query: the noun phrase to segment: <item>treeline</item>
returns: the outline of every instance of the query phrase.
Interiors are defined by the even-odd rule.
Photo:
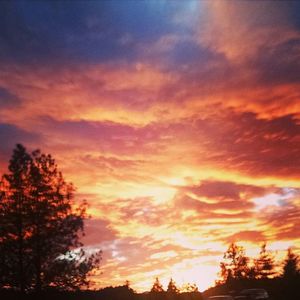
[[[287,249],[286,257],[282,261],[276,262],[273,253],[267,249],[266,243],[262,244],[259,256],[256,258],[250,259],[246,254],[245,248],[234,243],[231,243],[224,255],[223,260],[220,264],[220,269],[219,278],[216,282],[215,287],[209,289],[202,294],[206,297],[221,294],[235,294],[243,289],[254,288],[262,288],[268,291],[271,300],[300,300],[300,260],[299,256],[295,254],[291,248]]]
[[[0,299],[11,300],[41,300],[39,299],[48,300],[58,299],[61,300],[205,300],[200,292],[185,292],[179,293],[179,291],[175,293],[170,291],[165,291],[157,292],[153,291],[142,293],[137,293],[128,285],[122,285],[124,286],[111,287],[107,287],[100,290],[89,290],[81,291],[83,290],[71,291],[63,291],[55,289],[50,289],[41,291],[38,295],[34,293],[28,293],[21,296],[17,291],[9,290],[0,290]]]
[[[217,285],[226,283],[228,284],[233,281],[248,279],[269,279],[279,277],[285,278],[287,281],[299,279],[300,271],[299,262],[300,264],[299,256],[294,253],[291,248],[287,249],[286,258],[280,262],[276,262],[273,254],[267,247],[266,243],[262,244],[259,255],[257,258],[250,259],[246,254],[245,248],[232,242],[223,256],[224,260],[220,264],[220,274],[219,272],[220,279],[216,281]]]
[[[266,289],[272,300],[300,300],[300,260],[299,256],[295,254],[291,248],[287,249],[286,257],[281,261],[276,261],[275,256],[271,251],[267,249],[267,244],[263,242],[258,257],[252,259],[246,255],[246,251],[244,247],[240,246],[235,243],[231,243],[223,256],[223,261],[220,262],[220,266],[219,279],[216,280],[214,287],[207,290],[201,296],[196,285],[191,283],[187,285],[187,291],[186,295],[206,298],[213,295],[237,295],[242,289],[259,288]],[[175,282],[171,279],[165,292],[157,277],[151,289],[149,296],[154,293],[158,299],[166,299],[167,295],[173,294],[180,298],[180,289],[176,286]],[[199,274],[199,280],[206,274]]]

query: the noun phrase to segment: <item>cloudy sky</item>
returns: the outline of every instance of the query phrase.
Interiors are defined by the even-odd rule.
[[[156,276],[165,285],[172,276],[179,285],[194,281],[202,291],[214,282],[222,255],[231,241],[244,245],[249,255],[256,255],[262,242],[267,241],[269,247],[279,258],[290,245],[300,254],[300,7],[299,2],[277,1],[119,1],[68,1],[0,2],[0,171],[4,173],[15,143],[22,143],[30,150],[37,148],[54,156],[66,179],[73,182],[77,188],[76,199],[86,199],[90,205],[89,211],[93,218],[86,223],[85,245],[89,250],[100,249],[104,250],[101,274],[95,277],[98,286],[117,285],[129,280],[137,291],[149,290]]]

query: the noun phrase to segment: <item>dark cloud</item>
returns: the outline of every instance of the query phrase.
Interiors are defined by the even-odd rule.
[[[107,121],[59,121],[49,117],[40,118],[41,121],[38,129],[40,133],[46,132],[48,136],[54,136],[59,139],[60,145],[65,143],[66,145],[71,147],[97,150],[101,153],[107,152],[123,155],[121,154],[134,155],[138,153],[148,153],[152,155],[163,150],[166,145],[166,143],[160,133],[160,127],[150,125],[142,127],[135,127],[130,125]],[[110,164],[106,158],[106,160],[110,165],[118,163],[110,158]],[[101,162],[101,158],[96,160],[96,164]],[[153,142],[155,141],[160,144],[160,148]]]
[[[112,38],[108,38],[107,36],[114,25],[110,23],[105,13],[107,4],[104,2],[97,3],[93,2],[84,3],[80,2],[44,2],[30,2],[32,3],[18,2],[2,2],[1,5],[0,23],[1,27],[0,33],[1,43],[0,53],[2,59],[11,60],[16,60],[23,63],[34,63],[38,61],[51,62],[75,59],[80,59],[93,60],[98,58],[103,59],[114,57],[118,54],[121,55],[124,50],[118,51],[121,46]]]
[[[292,1],[288,3],[288,8],[289,6],[288,14],[290,22],[293,24],[294,27],[299,29],[300,27],[299,10],[300,12],[300,3],[297,1]]]
[[[152,124],[147,127],[147,130],[152,133],[155,141],[159,141],[161,135],[168,136],[168,143],[179,145],[192,143],[194,147],[188,150],[189,156],[197,158],[197,164],[211,164],[217,167],[254,176],[292,177],[300,175],[300,127],[298,118],[294,115],[286,115],[281,117],[267,118],[261,118],[256,113],[250,112],[236,112],[232,110],[224,110],[218,105],[214,105],[209,108],[217,113],[209,113],[208,116],[201,118],[197,116],[168,124]],[[218,188],[225,191],[232,197],[236,197],[236,187],[229,183],[221,182]],[[212,191],[209,186],[211,184],[207,181],[206,185],[199,188],[208,193],[217,193],[218,190]],[[184,159],[180,153],[180,160]]]
[[[170,18],[179,5],[171,4],[162,9],[161,4],[157,5],[143,1],[131,1],[127,2],[113,1],[90,1],[86,2],[74,1],[55,2],[51,1],[35,2],[26,2],[21,1],[13,2],[3,1],[1,5],[0,14],[0,59],[18,61],[23,63],[48,62],[74,62],[78,61],[93,62],[116,59],[126,59],[131,60],[137,54],[133,46],[135,41],[152,40],[165,33],[174,29]]]
[[[25,145],[26,146],[27,144],[31,145],[35,145],[39,142],[41,142],[41,137],[38,135],[34,133],[29,132],[19,128],[13,125],[4,123],[0,123],[0,154],[1,158],[0,161],[3,162],[3,159],[8,159],[14,147],[17,143],[21,143]]]
[[[26,131],[17,127],[13,125],[4,123],[0,123],[0,174],[5,172],[7,169],[8,163],[11,156],[13,150],[15,146],[19,143],[23,144],[27,148],[29,145],[29,150],[33,150],[39,148],[41,141],[42,143],[42,138],[38,134]]]
[[[271,175],[275,177],[300,175],[300,149],[299,145],[300,131],[300,126],[296,117],[291,115],[270,119],[259,118],[256,113],[239,113],[227,110],[222,114],[212,114],[204,119],[195,118],[183,120],[179,123],[165,124],[154,123],[138,128],[127,125],[111,122],[63,121],[59,121],[49,118],[44,118],[44,124],[41,128],[45,127],[48,135],[54,135],[62,141],[72,140],[74,147],[90,147],[103,151],[108,150],[121,154],[126,154],[148,153],[152,155],[159,153],[164,153],[170,143],[177,144],[181,141],[191,142],[205,149],[200,162],[212,163],[218,166],[256,176]],[[218,190],[225,191],[231,197],[237,197],[238,187],[226,182],[219,183],[217,189],[211,190],[209,181],[203,183],[203,187],[198,187],[199,191],[208,194],[218,193]],[[189,152],[193,156],[197,153]]]
[[[183,209],[190,209],[194,210],[203,216],[207,218],[211,217],[212,218],[235,218],[240,217],[242,210],[243,214],[249,210],[254,207],[254,204],[246,200],[234,201],[221,201],[214,203],[208,203],[200,200],[194,199],[185,195],[185,196],[177,198],[176,205],[180,206]],[[219,211],[228,211],[223,213]]]
[[[104,243],[105,242],[111,241],[111,242],[117,238],[117,231],[111,228],[110,223],[110,222],[106,220],[100,219],[94,217],[94,218],[86,220],[85,223],[85,236],[81,238],[81,240],[85,246]]]
[[[240,166],[239,169],[257,175],[267,174],[275,176],[280,175],[285,176],[299,174],[300,156],[299,140],[300,132],[300,126],[297,119],[292,115],[276,118],[270,120],[257,118],[255,114],[251,113],[245,113],[236,118],[234,123],[230,122],[228,123],[235,127],[227,128],[231,131],[224,132],[224,136],[219,139],[219,147],[224,147],[225,151],[224,158],[230,159],[230,164],[237,167]]]
[[[241,200],[241,195],[242,193],[244,198],[246,194],[248,196],[256,196],[264,194],[267,190],[265,188],[251,185],[242,184],[238,184],[233,182],[225,181],[203,180],[200,185],[185,188],[186,192],[191,192],[198,196],[202,197],[201,196],[214,199],[231,200]]]
[[[258,85],[263,85],[267,87],[286,84],[295,84],[299,83],[300,79],[300,65],[299,61],[300,51],[300,34],[299,37],[295,37],[281,43],[281,44],[274,46],[270,46],[267,44],[258,51],[255,56],[251,58],[245,67],[251,69],[256,68],[254,81]]]
[[[20,102],[21,102],[19,98],[8,90],[0,86],[0,107],[3,108],[10,108],[15,106],[16,105],[20,104]]]
[[[221,116],[217,114],[208,119],[197,119],[196,126],[199,135],[206,143],[208,151],[211,155],[210,160],[221,166],[256,176],[269,175],[276,177],[279,176],[292,176],[299,175],[300,171],[299,167],[300,163],[300,149],[299,145],[300,129],[299,121],[295,116],[291,115],[270,119],[259,118],[256,113],[241,113],[229,112]]]

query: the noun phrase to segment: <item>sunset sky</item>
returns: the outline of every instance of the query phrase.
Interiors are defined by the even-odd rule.
[[[103,249],[102,274],[95,276],[96,287],[123,284],[127,279],[137,291],[149,291],[156,276],[165,286],[171,277],[180,285],[188,282],[196,283],[201,291],[213,284],[219,270],[219,263],[230,242],[234,241],[245,247],[249,256],[256,256],[263,241],[280,260],[289,246],[300,253],[300,2],[276,1],[120,1],[36,1],[0,2],[0,173],[4,174],[15,143],[22,143],[30,151],[38,148],[53,155],[65,177],[77,187],[76,200],[88,200],[92,220],[86,221],[86,234],[83,241],[88,252]]]

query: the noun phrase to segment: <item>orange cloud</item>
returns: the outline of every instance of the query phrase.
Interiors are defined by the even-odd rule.
[[[207,11],[209,15],[207,24],[199,31],[199,42],[206,45],[223,54],[230,60],[237,63],[242,63],[250,59],[258,53],[262,47],[275,48],[279,45],[293,39],[299,39],[299,32],[290,24],[288,15],[289,9],[285,3],[257,2],[253,3],[247,2],[234,3],[221,1],[206,2]]]

